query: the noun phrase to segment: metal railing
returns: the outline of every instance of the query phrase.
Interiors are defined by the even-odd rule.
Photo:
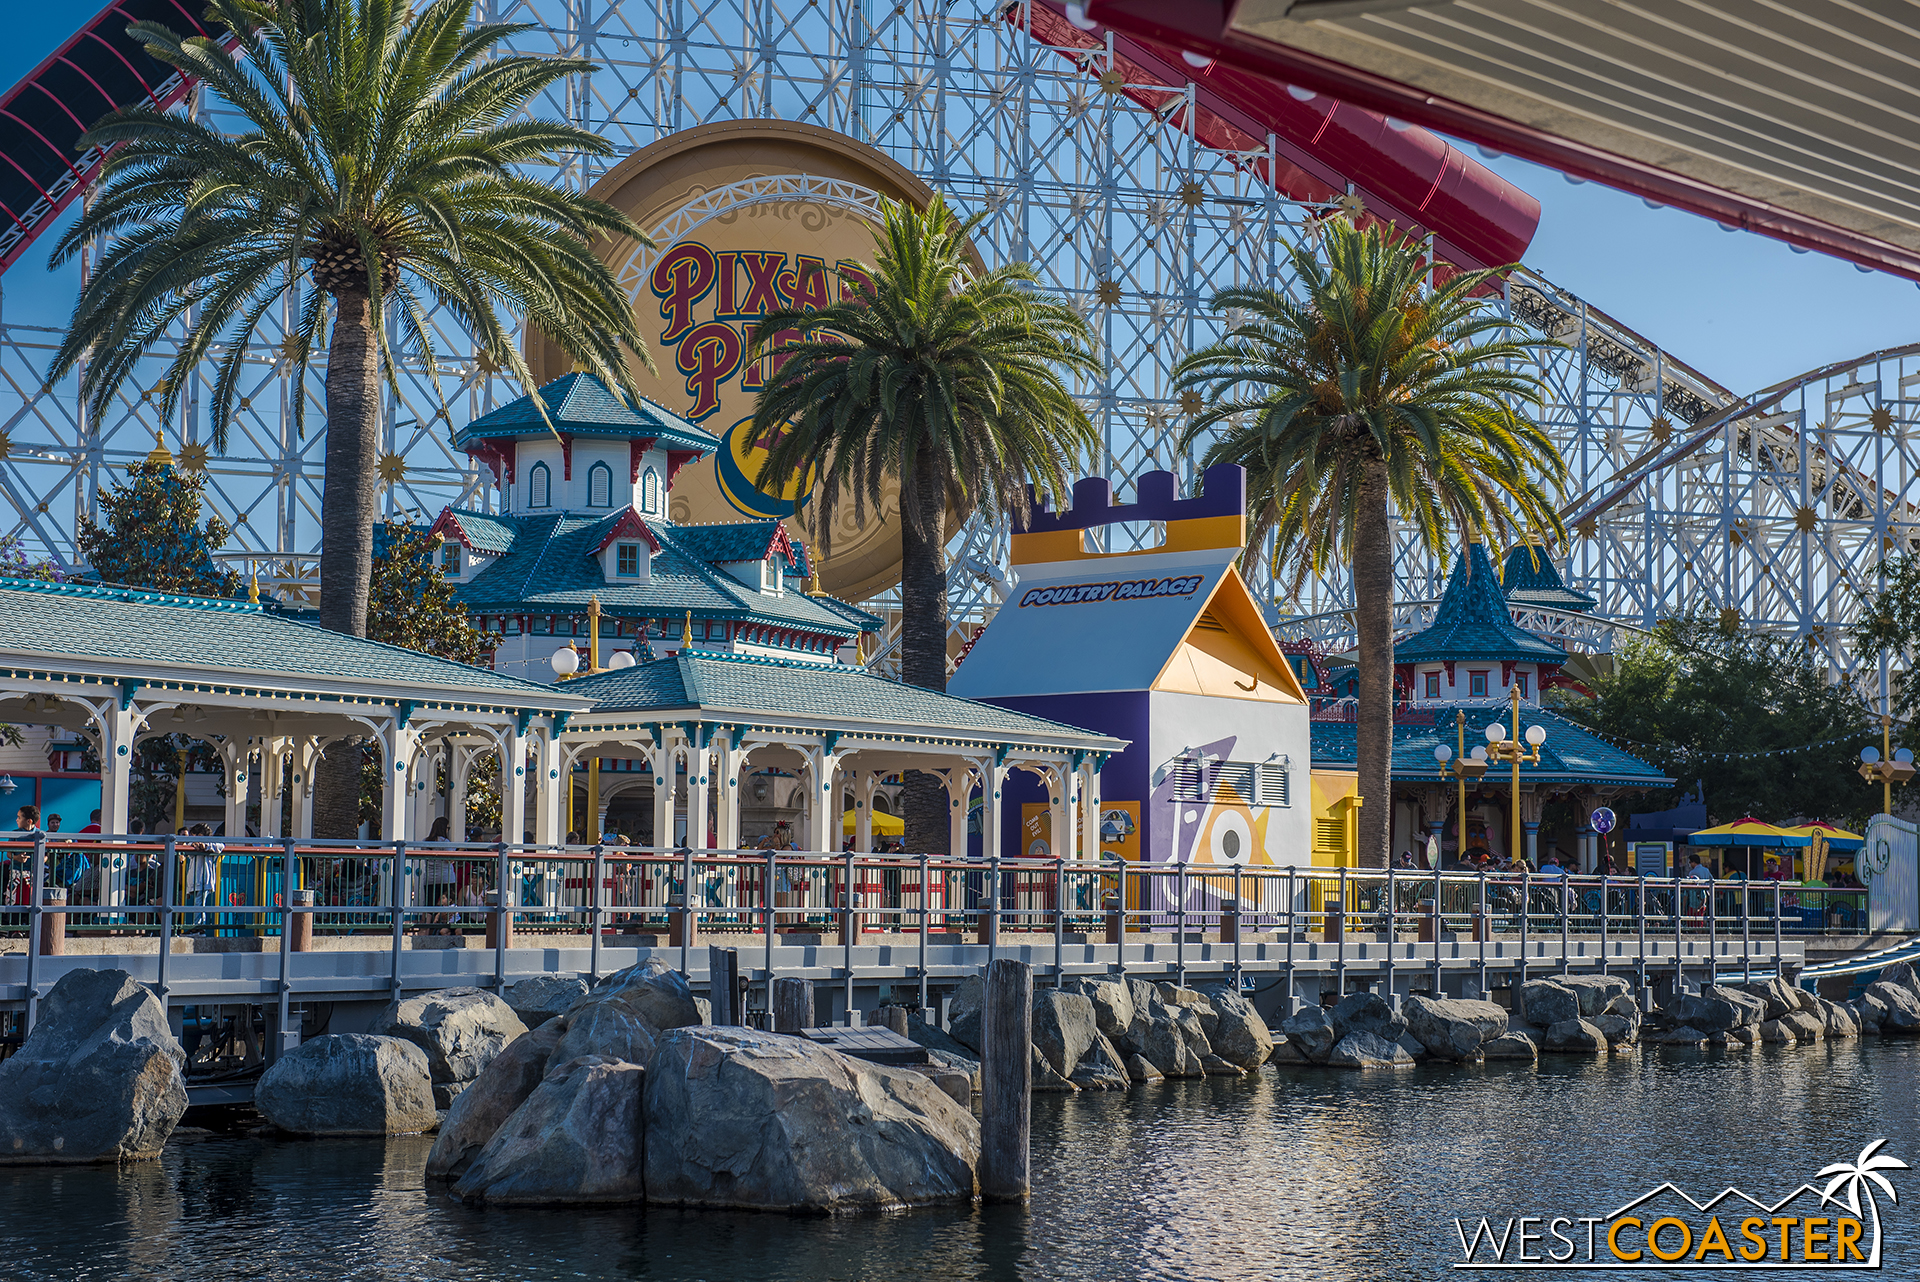
[[[1213,945],[1192,964],[1241,976],[1243,942],[1282,950],[1290,983],[1298,943],[1333,946],[1332,970],[1347,969],[1350,946],[1373,945],[1369,963],[1393,975],[1430,966],[1437,992],[1440,948],[1419,955],[1418,944],[1450,942],[1487,984],[1488,970],[1529,972],[1528,945],[1558,942],[1558,967],[1571,967],[1575,941],[1598,941],[1598,967],[1609,967],[1608,944],[1639,943],[1631,958],[1644,985],[1651,941],[1705,941],[1710,972],[1724,944],[1739,940],[1741,965],[1751,975],[1756,937],[1778,950],[1783,936],[1858,930],[1842,917],[1864,914],[1864,892],[1779,883],[1172,863],[1168,864],[753,850],[715,851],[632,847],[277,841],[43,833],[0,843],[13,875],[0,933],[25,933],[29,1017],[38,997],[45,918],[59,913],[66,934],[158,938],[158,990],[164,998],[173,938],[184,934],[278,940],[284,1006],[291,919],[335,950],[364,936],[368,950],[391,952],[391,983],[397,992],[406,940],[485,931],[498,984],[507,972],[499,937],[585,937],[596,977],[603,946],[677,948],[683,971],[697,939],[764,950],[760,980],[770,981],[779,944],[841,945],[850,998],[856,945],[916,942],[923,1006],[931,944],[983,943],[990,958],[1007,938],[1030,950],[1053,945],[1055,982],[1067,975],[1066,944],[1116,944],[1122,973],[1132,947],[1173,948],[1172,974],[1185,980],[1191,944]]]

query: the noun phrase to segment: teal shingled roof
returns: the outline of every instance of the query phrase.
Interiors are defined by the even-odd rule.
[[[1568,656],[1561,648],[1521,629],[1513,622],[1485,546],[1472,542],[1450,576],[1432,626],[1394,644],[1395,663],[1441,660],[1491,660],[1562,664]]]
[[[229,674],[260,674],[263,685],[287,684],[273,679],[321,678],[354,683],[377,698],[408,693],[395,687],[412,687],[429,698],[478,699],[513,707],[549,708],[570,706],[571,698],[556,700],[553,688],[421,653],[335,632],[285,617],[268,606],[129,588],[0,580],[0,656],[44,656],[51,667],[62,657],[75,661],[164,665],[181,671],[214,669]]]
[[[782,524],[778,519],[769,519],[681,526],[674,526],[671,531],[674,541],[689,554],[710,563],[761,561],[769,555]],[[805,576],[809,571],[804,546],[796,542],[790,542],[793,552],[789,573]]]
[[[471,613],[583,613],[590,596],[598,595],[604,613],[610,617],[634,619],[682,618],[689,610],[696,619],[746,621],[843,638],[883,626],[880,619],[837,602],[830,607],[792,584],[782,596],[768,596],[719,571],[681,541],[689,528],[651,520],[645,522],[662,548],[652,559],[650,582],[607,582],[595,552],[625,511],[603,516],[559,515],[511,518],[517,530],[510,550],[469,582],[456,587],[456,595]]]
[[[511,549],[517,531],[513,521],[496,515],[463,509],[449,508],[444,510],[442,519],[457,523],[468,544],[474,551],[496,556],[504,554]]]
[[[1655,788],[1672,786],[1674,781],[1637,757],[1604,741],[1572,720],[1537,706],[1522,704],[1521,726],[1542,725],[1548,732],[1539,764],[1521,766],[1521,782],[1623,784]],[[1465,711],[1467,748],[1484,744],[1483,727],[1496,718],[1506,722],[1511,710],[1508,704],[1420,704],[1417,714],[1433,713],[1433,725],[1394,725],[1393,730],[1392,776],[1397,780],[1441,780],[1433,750],[1442,743],[1458,751],[1457,711]],[[1315,721],[1310,724],[1312,763],[1317,768],[1352,769],[1356,763],[1356,725],[1351,721]],[[1489,771],[1488,781],[1504,787],[1510,778],[1511,766],[1498,766]]]
[[[524,396],[472,421],[454,433],[454,444],[462,449],[472,441],[548,434],[549,430],[580,436],[654,439],[661,448],[712,453],[719,447],[719,440],[705,430],[647,400],[631,406],[615,394],[595,375],[576,372],[547,383],[536,393],[548,409],[544,419],[531,396]]]
[[[877,731],[990,742],[1005,737],[1116,752],[1123,741],[1042,718],[886,679],[858,667],[750,657],[695,650],[624,669],[569,681],[567,692],[596,699],[595,713],[675,714],[689,712],[792,722],[872,723]]]
[[[1522,544],[1509,551],[1501,575],[1503,594],[1512,605],[1581,613],[1591,612],[1597,604],[1595,598],[1567,586],[1546,550]]]

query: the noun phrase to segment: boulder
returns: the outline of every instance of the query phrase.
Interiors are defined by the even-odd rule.
[[[1609,1013],[1594,1015],[1589,1022],[1604,1034],[1609,1046],[1631,1044],[1636,1038],[1638,1031],[1638,1023],[1624,1016]]]
[[[1638,1004],[1631,996],[1622,995],[1611,1000],[1601,1015],[1595,1016],[1593,1022],[1609,1031],[1609,1041],[1614,1044],[1631,1043],[1639,1040],[1646,1019]],[[1616,1038],[1611,1030],[1616,1026],[1600,1022],[1604,1019],[1621,1020],[1622,1035]]]
[[[1413,1067],[1415,1060],[1395,1042],[1390,1041],[1371,1032],[1356,1030],[1341,1038],[1331,1051],[1326,1063],[1336,1067],[1361,1069]]]
[[[1077,979],[1068,984],[1068,990],[1086,997],[1092,1002],[1096,1025],[1100,1033],[1110,1039],[1122,1036],[1133,1022],[1134,1004],[1129,985],[1119,979],[1101,977]]]
[[[1135,1054],[1128,1057],[1126,1065],[1128,1075],[1131,1081],[1136,1082],[1158,1081],[1164,1079],[1164,1074],[1141,1055]]]
[[[1274,1037],[1251,1001],[1233,991],[1211,994],[1214,1015],[1210,1021],[1203,1014],[1202,1024],[1213,1054],[1245,1071],[1257,1070],[1269,1057],[1274,1049]]]
[[[1030,1089],[1031,1093],[1075,1093],[1079,1088],[1069,1079],[1057,1073],[1037,1046],[1030,1046],[1032,1062]]]
[[[604,996],[596,992],[569,1009],[561,1022],[563,1033],[553,1052],[553,1061],[556,1065],[587,1056],[597,1056],[645,1067],[650,1060],[659,1030],[652,1028],[635,1009],[617,996]]]
[[[1917,1000],[1920,1000],[1920,979],[1911,963],[1905,962],[1897,962],[1882,969],[1877,982],[1886,982],[1903,988]]]
[[[1212,1050],[1204,1025],[1202,1015],[1197,1007],[1181,1005],[1172,1007],[1162,1006],[1154,1012],[1156,1017],[1163,1016],[1171,1020],[1180,1033],[1184,1043],[1198,1055],[1210,1054]]]
[[[1903,985],[1882,979],[1868,986],[1862,1000],[1872,1000],[1884,1009],[1884,1013],[1878,1022],[1882,1035],[1920,1035],[1920,1000]]]
[[[450,1105],[452,1093],[444,1088],[473,1081],[492,1058],[528,1029],[507,1003],[493,994],[469,987],[443,989],[391,1001],[375,1022],[373,1032],[379,1035],[402,1038],[420,1047],[426,1055],[437,1098]]]
[[[439,1129],[425,1169],[428,1179],[447,1179],[460,1175],[520,1105],[531,1095],[545,1077],[555,1046],[561,1041],[565,1028],[565,1021],[548,1020],[511,1043],[493,1059],[469,1087],[455,1099]]]
[[[1849,1001],[1848,1006],[1854,1013],[1864,1029],[1869,1027],[1878,1031],[1889,1013],[1887,1005],[1869,992],[1862,992]]]
[[[1403,1033],[1397,1040],[1397,1044],[1416,1060],[1422,1060],[1430,1057],[1430,1053],[1425,1046],[1409,1033]]]
[[[1459,1061],[1472,1059],[1485,1042],[1506,1033],[1509,1025],[1508,1013],[1495,1003],[1457,999],[1439,999],[1410,995],[1402,1001],[1402,1013],[1407,1022],[1408,1032],[1437,1058]],[[1558,990],[1570,1001],[1572,994]]]
[[[259,1112],[278,1129],[295,1134],[342,1136],[390,1135],[431,1131],[438,1123],[427,1054],[415,1043],[396,1037],[362,1034],[331,1034],[308,1040],[270,1066],[256,1084],[254,1103]]]
[[[1538,1047],[1532,1036],[1523,1031],[1515,1030],[1491,1039],[1481,1045],[1480,1052],[1488,1061],[1500,1060],[1507,1061],[1523,1060],[1531,1062],[1538,1058]]]
[[[1823,1000],[1821,1014],[1825,1027],[1826,1037],[1831,1038],[1847,1038],[1859,1036],[1861,1030],[1852,1012],[1846,1007],[1835,1002]]]
[[[1604,1013],[1612,1000],[1631,991],[1631,986],[1626,979],[1616,976],[1557,976],[1553,982],[1577,995],[1580,1017],[1589,1017]]]
[[[0,1164],[55,1164],[126,1161],[157,1157],[188,1106],[183,1079],[184,1052],[170,1031],[165,1011],[151,991],[121,970],[73,970],[61,977],[41,1003],[33,1031],[13,1055],[0,1063]]]
[[[1032,998],[1032,1040],[1057,1075],[1069,1079],[1099,1034],[1091,1000],[1080,994],[1052,988],[1035,988]]]
[[[910,1010],[907,1019],[907,1035],[912,1041],[933,1051],[939,1051],[950,1056],[966,1058],[978,1064],[978,1052],[973,1048],[965,1046],[936,1024],[927,1021],[919,1010]]]
[[[1543,1028],[1559,1023],[1581,1018],[1580,997],[1570,989],[1551,979],[1529,979],[1521,988],[1518,1010],[1526,1023]]]
[[[1798,1044],[1798,1036],[1794,1031],[1783,1024],[1784,1015],[1781,1020],[1768,1020],[1759,1025],[1759,1033],[1762,1041],[1769,1044]]]
[[[512,1205],[634,1202],[644,1197],[642,1127],[645,1069],[633,1064],[588,1055],[557,1066],[495,1133],[452,1187],[455,1194],[471,1202]]]
[[[1337,1039],[1356,1031],[1369,1032],[1385,1040],[1396,1042],[1407,1030],[1406,1020],[1394,1010],[1380,994],[1369,992],[1348,994],[1336,1004],[1329,1014]]]
[[[797,1037],[739,1028],[679,1028],[663,1033],[645,1079],[645,1189],[650,1203],[813,1213],[930,1204],[969,1204],[975,1196],[980,1137],[977,1121],[926,1076],[856,1060]]]
[[[1213,1014],[1213,1008],[1209,997],[1201,991],[1182,987],[1168,983],[1162,982],[1155,985],[1156,993],[1161,1003],[1169,1007],[1180,1008],[1190,1008],[1204,1015]]]
[[[1126,1090],[1130,1084],[1125,1060],[1106,1036],[1096,1033],[1093,1043],[1069,1079],[1081,1090]]]
[[[535,1028],[561,1014],[588,994],[588,984],[577,975],[543,974],[520,980],[507,987],[505,997],[507,1004],[528,1028]]]
[[[1758,1026],[1744,1026],[1728,1030],[1725,1034],[1728,1049],[1753,1049],[1760,1044]]]
[[[954,1040],[976,1055],[981,1052],[984,982],[980,975],[972,975],[963,980],[953,995],[949,1005],[948,1032]]]
[[[592,989],[591,997],[616,997],[630,1007],[651,1029],[661,1032],[676,1028],[703,1025],[708,1021],[702,1014],[701,1001],[692,995],[684,975],[657,959],[649,960],[606,976]]]
[[[952,1054],[929,1046],[927,1052],[931,1064],[943,1070],[964,1078],[968,1082],[970,1102],[971,1095],[979,1093],[982,1088],[982,1078],[981,1061],[962,1055]]]
[[[1730,1028],[1755,1022],[1753,1017],[1765,1008],[1750,995],[1711,985],[1709,990],[1698,995],[1680,994],[1673,997],[1665,1008],[1676,1024],[1693,1027],[1704,1033],[1723,1032]]]
[[[1708,1034],[1697,1028],[1684,1024],[1663,1032],[1657,1039],[1662,1045],[1697,1046],[1704,1044]]]
[[[1607,1051],[1609,1043],[1605,1033],[1589,1021],[1577,1018],[1558,1022],[1547,1028],[1541,1043],[1542,1051],[1554,1053],[1601,1054]]]
[[[1819,1000],[1816,994],[1809,990],[1796,985],[1791,990],[1796,1007],[1800,1012],[1809,1014],[1816,1013],[1819,1007]]]
[[[1243,1076],[1245,1071],[1238,1066],[1230,1063],[1216,1055],[1208,1054],[1200,1058],[1201,1073],[1206,1076]]]
[[[1782,1016],[1778,1023],[1783,1030],[1791,1032],[1799,1043],[1810,1043],[1822,1040],[1825,1028],[1824,1018],[1801,1010],[1795,1010]]]
[[[1298,1012],[1281,1023],[1280,1030],[1300,1054],[1311,1063],[1324,1063],[1337,1039],[1330,1018],[1321,1007],[1309,1005],[1301,1008]]]
[[[1771,980],[1755,982],[1736,986],[1742,991],[1762,1001],[1765,1007],[1764,1019],[1775,1019],[1793,1009],[1797,1009],[1797,1004],[1792,995],[1794,987],[1778,977]]]
[[[1171,1078],[1198,1075],[1198,1054],[1193,1055],[1194,1067],[1190,1072],[1188,1065],[1189,1051],[1181,1031],[1170,1017],[1163,1011],[1149,1020],[1143,1032],[1137,1035],[1138,1051],[1164,1075]]]
[[[1765,1019],[1767,1006],[1765,1001],[1737,987],[1722,985],[1708,985],[1701,991],[1704,999],[1727,1001],[1741,1011],[1735,1026],[1754,1026]]]

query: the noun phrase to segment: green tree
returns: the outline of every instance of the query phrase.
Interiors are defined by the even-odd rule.
[[[1890,677],[1891,707],[1884,710],[1901,719],[1911,721],[1920,706],[1920,682],[1914,678],[1913,663],[1920,651],[1920,554],[1906,552],[1885,561],[1880,568],[1885,586],[1875,591],[1858,593],[1861,619],[1852,635],[1862,655],[1887,655],[1892,666]]]
[[[926,211],[888,201],[875,234],[876,262],[836,270],[846,299],[813,312],[793,309],[771,313],[755,327],[751,359],[770,354],[777,368],[757,401],[752,431],[773,443],[756,480],[765,489],[798,475],[816,477],[821,552],[829,552],[833,512],[850,499],[857,521],[897,484],[902,518],[902,674],[908,683],[944,691],[948,675],[947,513],[986,509],[1025,512],[1029,485],[1063,493],[1071,465],[1095,452],[1099,438],[1062,376],[1098,372],[1086,323],[1063,302],[1035,291],[1032,266],[1017,262],[980,274],[970,266],[966,241],[980,217],[961,223],[937,196]],[[945,851],[949,834],[946,794],[932,777],[914,771],[907,780],[905,841],[910,850]]]
[[[1752,815],[1773,822],[1799,818],[1821,818],[1844,824],[1859,822],[1878,807],[1879,794],[1858,777],[1856,755],[1861,745],[1878,741],[1877,727],[1852,688],[1832,681],[1805,644],[1721,624],[1718,617],[1702,614],[1663,623],[1652,637],[1636,639],[1615,655],[1613,671],[1594,682],[1594,700],[1571,700],[1560,707],[1678,781],[1676,791],[1649,794],[1640,805],[1647,810],[1666,809],[1702,784],[1714,824]]]
[[[1393,646],[1393,517],[1429,553],[1440,557],[1464,531],[1507,542],[1520,530],[1552,539],[1565,535],[1548,490],[1562,486],[1566,468],[1547,434],[1513,407],[1540,403],[1543,390],[1530,371],[1530,344],[1507,337],[1503,318],[1474,293],[1508,269],[1461,273],[1432,288],[1426,247],[1376,226],[1361,231],[1339,217],[1322,223],[1318,246],[1307,240],[1291,249],[1298,298],[1264,287],[1233,287],[1214,296],[1213,307],[1236,318],[1224,339],[1189,355],[1176,370],[1175,385],[1207,398],[1182,434],[1182,448],[1217,430],[1204,464],[1237,464],[1248,470],[1249,550],[1275,535],[1274,577],[1296,591],[1304,578],[1344,559],[1351,566],[1358,640],[1358,777],[1362,796],[1357,854],[1363,866],[1384,867],[1389,856]]]
[[[167,463],[139,461],[128,468],[125,480],[97,494],[104,524],[83,516],[79,524],[77,541],[82,554],[102,581],[186,594],[232,598],[240,595],[243,585],[239,575],[217,564],[211,555],[225,544],[232,531],[216,514],[201,525],[204,479],[199,473],[183,473]]]
[[[549,87],[597,69],[582,59],[505,54],[500,43],[530,27],[484,22],[469,26],[473,0],[434,0],[414,12],[409,0],[211,0],[208,10],[233,46],[141,21],[128,29],[153,57],[197,79],[225,104],[210,123],[141,105],[109,113],[78,144],[106,152],[96,198],[54,248],[56,266],[99,237],[107,244],[78,301],[49,377],[83,366],[82,395],[101,417],[155,346],[176,346],[159,386],[158,417],[169,420],[202,360],[214,363],[208,410],[215,449],[224,451],[232,408],[259,323],[285,306],[296,319],[281,349],[300,380],[324,348],[326,425],[320,624],[364,636],[378,491],[379,393],[403,355],[430,365],[440,358],[427,313],[437,306],[467,330],[478,349],[532,389],[508,311],[522,316],[584,367],[638,399],[629,359],[647,360],[637,324],[613,274],[591,250],[597,237],[646,240],[638,226],[612,206],[526,175],[524,169],[613,154],[613,144],[583,128],[521,115]],[[350,830],[353,781],[344,773],[319,779],[315,831],[331,836]],[[294,398],[297,428],[305,398]]]

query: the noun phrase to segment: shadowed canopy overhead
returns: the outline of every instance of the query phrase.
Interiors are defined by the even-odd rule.
[[[1819,0],[1767,5],[1751,0],[1578,4],[1552,0],[1215,0],[1090,0],[1086,14],[1096,25],[1212,57],[1235,71],[1260,73],[1301,93],[1335,97],[1390,116],[1390,125],[1424,127],[1862,265],[1920,279],[1920,138],[1911,123],[1920,112],[1920,12],[1906,6]]]

